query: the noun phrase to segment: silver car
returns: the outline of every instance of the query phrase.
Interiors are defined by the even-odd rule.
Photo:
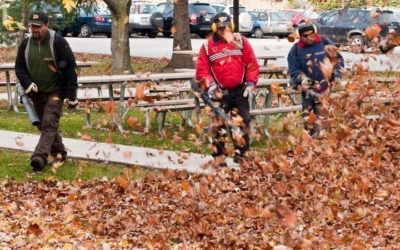
[[[292,24],[290,20],[283,14],[278,11],[268,11],[264,12],[250,12],[251,16],[252,14],[253,28],[252,32],[256,38],[260,38],[265,35],[274,36],[284,37],[289,35],[292,31]]]
[[[157,6],[152,3],[144,1],[133,1],[130,9],[129,20],[130,27],[131,33],[137,33],[141,35],[146,35],[151,38],[155,38],[158,32],[151,22],[151,18],[152,14],[157,12]]]

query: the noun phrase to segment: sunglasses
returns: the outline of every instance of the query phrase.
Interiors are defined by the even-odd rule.
[[[306,38],[310,36],[314,36],[315,34],[313,31],[312,33],[306,34],[304,34],[300,35],[304,38]]]

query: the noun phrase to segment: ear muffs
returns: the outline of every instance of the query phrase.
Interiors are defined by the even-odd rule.
[[[218,29],[217,30],[217,26],[215,22],[213,22],[211,26],[211,29],[213,33],[216,33]],[[232,21],[230,27],[232,31],[233,33],[235,30],[235,26],[233,22]]]
[[[314,33],[317,34],[318,32],[317,26],[313,23],[312,25]],[[300,37],[299,30],[299,26],[303,24],[298,24],[300,25],[296,28],[295,33],[297,37]]]

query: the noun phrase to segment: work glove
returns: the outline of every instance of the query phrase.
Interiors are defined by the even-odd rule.
[[[243,97],[250,97],[252,96],[255,89],[255,84],[252,82],[246,82],[245,85],[245,89],[243,95]]]
[[[68,106],[68,109],[75,109],[77,107],[78,103],[78,99],[76,98],[72,99],[68,99],[67,104],[68,104],[67,108]]]
[[[303,89],[303,90],[311,88],[311,87],[313,83],[311,79],[307,77],[304,77],[301,83],[301,89]]]
[[[207,91],[208,96],[212,99],[215,99],[215,95],[217,90],[217,84],[214,82],[212,82],[207,90]]]
[[[32,82],[25,91],[25,93],[29,96],[30,96],[34,93],[37,93],[38,92],[38,88],[36,84]]]

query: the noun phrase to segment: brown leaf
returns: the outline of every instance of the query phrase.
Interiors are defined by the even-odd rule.
[[[170,31],[173,36],[177,31],[176,27],[174,26],[172,26]]]
[[[115,180],[115,181],[119,187],[124,188],[122,189],[127,189],[129,186],[129,181],[126,177],[122,176],[117,176]]]
[[[34,223],[35,224],[30,224],[27,229],[27,234],[34,234],[35,236],[39,236],[43,232],[40,228],[38,224]]]
[[[145,84],[141,83],[143,84],[138,84],[136,87],[136,96],[137,100],[144,100],[145,98]]]
[[[281,88],[279,83],[272,83],[271,85],[271,89],[272,93],[277,95],[279,94],[283,94],[284,92],[285,91]]]
[[[323,62],[320,62],[320,69],[325,79],[328,80],[332,77],[333,71],[334,66],[331,61],[327,56],[326,58],[324,58]]]
[[[381,27],[380,29],[379,25],[372,25],[374,26],[367,27],[365,31],[366,36],[371,40],[379,36],[379,35],[381,31]]]
[[[92,140],[91,136],[89,134],[85,133],[83,133],[80,137],[81,140],[90,141]]]
[[[114,102],[107,102],[104,107],[105,112],[110,115],[111,115],[115,114],[116,110],[116,107]]]
[[[129,127],[134,128],[136,127],[138,120],[138,118],[131,116],[130,116],[126,119],[126,123],[127,123]]]

